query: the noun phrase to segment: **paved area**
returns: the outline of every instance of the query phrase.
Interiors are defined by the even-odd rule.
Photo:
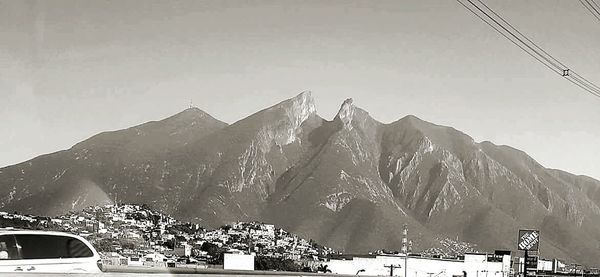
[[[17,277],[22,276],[43,276],[56,277],[60,276],[73,277],[81,276],[86,277],[92,276],[105,277],[144,276],[150,277],[191,276],[196,276],[200,275],[216,277],[243,277],[266,276],[284,276],[307,277],[320,277],[324,276],[333,277],[351,277],[347,275],[329,274],[290,272],[260,271],[242,271],[215,269],[176,268],[137,268],[133,267],[121,268],[114,268],[108,268],[108,272],[104,272],[99,274],[60,274],[62,273],[52,274],[45,273],[41,274],[29,273],[10,274],[5,276],[13,276]]]
[[[77,276],[86,277],[92,276],[95,277],[113,277],[136,276],[159,277],[166,277],[175,276],[179,277],[184,276],[200,276],[198,275],[217,277],[243,277],[264,276],[268,274],[255,273],[241,274],[220,273],[222,274],[214,273],[167,273],[149,272],[145,273],[141,272],[106,272],[99,274],[62,274],[58,273],[56,274],[41,273],[37,274],[33,273],[8,274],[2,276],[13,276],[17,277],[24,276],[41,276],[56,277],[60,276],[71,277],[79,277]],[[268,275],[273,276],[293,276],[304,277],[319,276],[317,275],[308,275],[300,273],[291,274],[287,273],[279,273],[276,272]],[[338,277],[343,275],[330,274],[329,276],[333,276]]]

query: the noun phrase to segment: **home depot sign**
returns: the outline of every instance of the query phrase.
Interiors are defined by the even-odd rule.
[[[537,251],[539,246],[539,231],[537,230],[519,230],[518,250],[535,251]]]

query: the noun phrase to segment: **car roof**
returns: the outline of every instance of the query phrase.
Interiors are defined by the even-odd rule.
[[[70,233],[54,231],[36,230],[23,229],[11,228],[0,228],[0,235],[11,234],[27,234],[44,235],[48,235],[63,236],[78,237],[79,239],[79,236]]]

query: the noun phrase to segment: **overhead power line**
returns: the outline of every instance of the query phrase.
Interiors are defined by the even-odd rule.
[[[518,30],[501,16],[480,0],[455,0],[460,4],[518,47],[557,74],[561,76],[582,89],[595,96],[600,97],[600,87],[575,72],[539,46]],[[579,0],[585,1],[592,6],[591,1],[595,4],[594,0]]]
[[[594,1],[596,0],[579,0],[579,1],[598,21],[600,21],[600,6]]]

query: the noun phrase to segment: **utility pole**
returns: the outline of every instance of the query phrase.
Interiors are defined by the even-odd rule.
[[[527,268],[528,254],[528,250],[525,250],[524,253],[524,258],[523,273],[523,277],[527,277]]]
[[[407,236],[408,230],[407,224],[404,224],[403,227],[402,249],[402,253],[403,252],[405,256],[404,262],[404,277],[409,277],[407,276],[407,272],[408,250],[408,238]]]
[[[401,266],[399,265],[395,265],[392,264],[388,265],[384,265],[384,267],[389,268],[390,268],[390,276],[394,276],[394,274],[393,273],[395,268],[401,268]]]

